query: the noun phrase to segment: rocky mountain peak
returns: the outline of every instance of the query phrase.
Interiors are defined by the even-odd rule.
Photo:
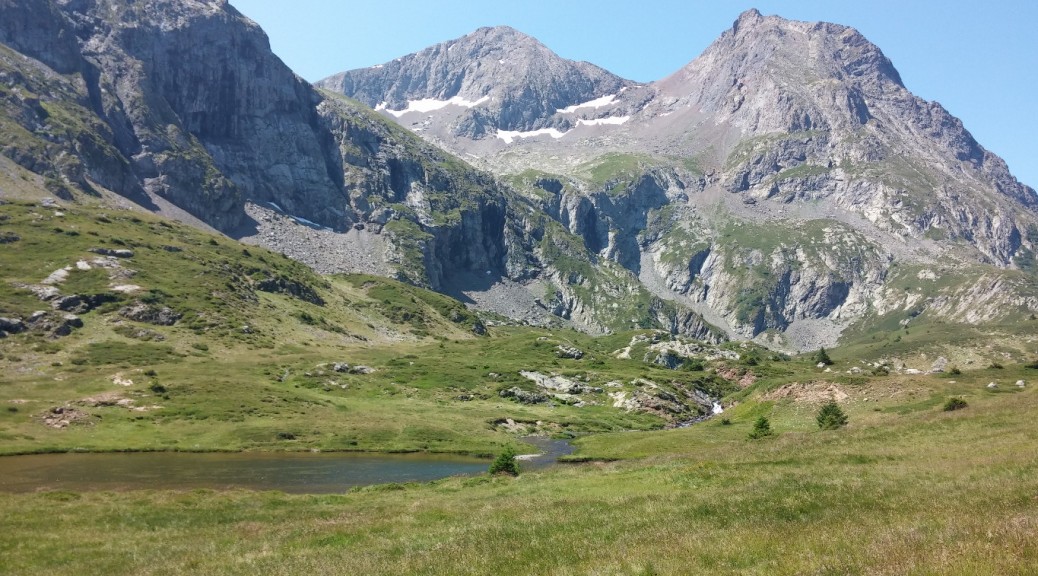
[[[732,28],[732,32],[737,32],[741,29],[745,29],[753,26],[763,21],[764,17],[762,15],[756,8],[750,8],[739,15]]]
[[[554,53],[537,40],[510,27],[500,26],[479,29],[472,33],[372,67],[347,71],[319,81],[317,86],[350,96],[398,118],[410,113],[426,114],[435,111],[454,134],[477,138],[492,135],[498,130],[529,131],[553,126],[551,117],[558,110],[616,93],[634,84],[591,64],[567,60]]]
[[[663,93],[699,107],[706,113],[728,116],[752,116],[736,121],[740,128],[756,131],[805,130],[820,127],[860,126],[868,120],[867,99],[888,97],[906,92],[898,72],[882,51],[853,28],[824,22],[799,22],[775,16],[764,16],[754,9],[745,12],[700,56],[670,77],[658,83]],[[788,111],[779,118],[771,112]],[[831,114],[836,108],[842,114]]]

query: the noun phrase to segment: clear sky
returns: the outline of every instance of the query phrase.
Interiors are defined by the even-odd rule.
[[[231,0],[232,5],[262,26],[270,38],[273,51],[303,78],[313,81],[341,71],[378,64],[466,34],[482,26],[508,25],[536,38],[566,59],[586,60],[632,80],[649,81],[663,78],[694,59],[748,7],[796,20],[835,22],[857,28],[893,61],[907,87],[922,98],[938,101],[960,119],[982,145],[1004,158],[1020,181],[1038,188],[1038,113],[1035,109],[1038,77],[1038,2],[1031,0],[867,0],[744,1],[656,0],[625,1],[617,0],[395,0],[388,2],[345,0]]]

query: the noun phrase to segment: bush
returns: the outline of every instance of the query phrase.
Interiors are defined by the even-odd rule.
[[[848,421],[846,414],[842,410],[835,401],[831,401],[822,406],[817,415],[816,420],[821,430],[832,430],[840,428],[846,425]]]
[[[827,366],[834,364],[823,346],[814,356],[813,360],[815,364],[823,364]]]
[[[694,359],[687,359],[682,365],[682,369],[686,371],[693,372],[700,372],[705,370],[705,365],[703,361],[704,360],[692,358]]]
[[[959,397],[952,397],[947,400],[943,407],[943,411],[951,411],[958,410],[966,408],[968,404],[963,398]]]
[[[956,366],[954,366],[949,370],[948,374],[954,376],[961,375],[962,373],[960,369]]]
[[[1004,366],[996,361],[992,361],[989,367],[989,369],[1002,369],[1005,367]]]
[[[513,448],[507,447],[503,452],[499,454],[489,467],[488,471],[491,475],[500,474],[505,474],[513,476],[518,476],[520,472],[518,464],[515,458],[515,453]]]
[[[770,422],[765,416],[761,416],[756,421],[753,428],[749,434],[749,439],[758,439],[770,436],[774,434],[770,426]]]

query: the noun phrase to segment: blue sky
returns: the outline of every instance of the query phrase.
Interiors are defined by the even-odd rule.
[[[646,0],[635,2],[612,0],[472,0],[365,2],[334,0],[231,0],[232,5],[265,28],[274,51],[298,74],[311,82],[343,70],[378,64],[463,35],[483,26],[508,25],[535,37],[565,58],[590,61],[619,75],[642,82],[663,78],[693,59],[750,7],[796,20],[836,22],[857,28],[893,61],[907,87],[922,98],[938,101],[960,119],[982,145],[1004,158],[1020,181],[1038,187],[1038,115],[1034,108],[1038,86],[1038,1],[899,0],[748,1]]]

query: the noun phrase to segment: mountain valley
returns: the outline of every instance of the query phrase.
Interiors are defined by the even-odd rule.
[[[1025,574],[1038,570],[1033,383],[1038,365],[1038,197],[939,104],[913,96],[886,55],[851,27],[745,12],[703,53],[666,78],[644,84],[557,55],[537,40],[508,26],[489,27],[370,68],[342,72],[310,85],[275,56],[262,29],[225,0],[0,0],[0,460],[79,452],[419,452],[505,458],[522,472],[369,486],[327,496],[227,489],[7,490],[0,479],[2,573],[44,574],[76,562],[83,574],[287,573],[442,574],[531,573],[674,574],[684,573]],[[577,451],[549,469],[525,471],[531,437],[565,440]],[[835,405],[842,424],[825,428],[818,410]]]

